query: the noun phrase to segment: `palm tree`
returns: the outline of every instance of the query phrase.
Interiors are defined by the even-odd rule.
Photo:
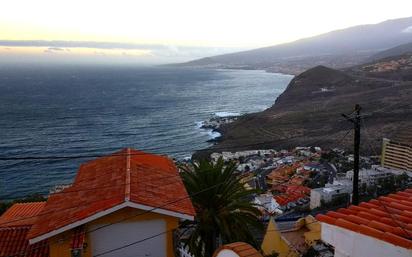
[[[240,181],[234,174],[236,167],[234,163],[224,164],[223,160],[219,159],[216,164],[205,161],[193,163],[193,168],[183,167],[182,178],[197,213],[195,220],[191,222],[186,222],[185,226],[191,227],[191,232],[189,237],[183,241],[194,257],[211,257],[213,253],[219,245],[238,241],[242,241],[257,246],[255,238],[252,231],[262,230],[263,226],[259,219],[260,212],[250,201],[251,197],[257,191],[251,190],[247,190]]]

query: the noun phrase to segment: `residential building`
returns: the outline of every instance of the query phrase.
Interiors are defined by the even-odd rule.
[[[410,127],[409,129],[405,129],[397,134],[393,139],[389,139],[385,138],[383,139],[382,150],[381,165],[384,167],[397,169],[409,172],[412,172],[412,131]]]
[[[37,217],[43,209],[46,203],[44,202],[35,202],[33,203],[21,203],[15,204],[0,216],[0,256],[4,257],[13,256],[36,257],[49,257],[49,248],[48,241],[44,240],[34,244],[29,244],[27,236],[31,228],[36,221]]]
[[[179,220],[194,220],[195,211],[174,163],[166,157],[150,154],[128,148],[114,154],[85,163],[81,165],[72,186],[50,196],[28,230],[26,236],[30,247],[43,242],[47,242],[50,257],[92,256],[119,257],[136,256],[136,252],[141,256],[174,257],[173,231],[178,228]],[[2,215],[0,226],[6,226],[10,217]],[[6,237],[6,240],[16,240],[11,237]],[[152,236],[151,240],[143,240]],[[133,243],[140,240],[144,241]]]
[[[310,216],[298,220],[295,222],[281,222],[276,223],[272,217],[270,220],[261,247],[264,255],[278,254],[279,257],[295,257],[300,256],[304,253],[320,239],[320,223],[316,221],[314,217]]]
[[[382,257],[408,257],[412,256],[412,240],[411,236],[412,224],[412,188],[406,190],[361,203],[357,206],[352,206],[335,211],[331,211],[324,215],[320,214],[315,217],[321,222],[321,238],[324,242],[333,246],[335,251],[334,257],[363,257],[367,256]]]
[[[403,171],[398,170],[389,168],[387,168],[377,165],[372,165],[372,167],[368,169],[360,169],[359,172],[359,183],[360,185],[365,184],[368,186],[372,185],[376,185],[380,183],[382,181],[386,180],[394,175],[400,175]],[[353,181],[353,170],[351,170],[346,172],[346,178],[351,181]]]
[[[285,185],[277,188],[281,189],[281,193],[273,197],[276,201],[281,207],[283,209],[293,208],[297,206],[298,205],[303,205],[308,203],[309,202],[308,197],[310,193],[310,188],[304,186],[296,185]]]
[[[277,203],[272,194],[262,194],[257,196],[256,196],[253,201],[254,204],[258,205],[258,207],[262,213],[267,215],[280,214],[282,213],[282,210],[279,209],[280,205]]]
[[[349,196],[352,192],[352,185],[345,184],[347,185],[328,185],[322,188],[316,188],[311,190],[310,195],[310,208],[313,209],[320,207],[325,204],[327,204],[337,200],[338,199],[342,199],[342,200],[346,199],[349,200]]]
[[[213,255],[213,257],[263,257],[261,253],[258,252],[255,248],[248,244],[243,242],[237,242],[233,243],[224,245],[217,249]]]

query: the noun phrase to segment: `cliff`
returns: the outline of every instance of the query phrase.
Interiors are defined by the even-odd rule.
[[[342,113],[350,113],[353,109],[355,104],[360,104],[365,118],[365,126],[362,131],[362,141],[361,146],[363,153],[379,152],[382,138],[384,136],[391,136],[395,130],[404,125],[412,125],[412,56],[407,54],[402,56],[383,60],[342,70],[336,70],[322,66],[318,66],[308,70],[295,77],[290,83],[287,88],[278,98],[273,106],[262,112],[243,116],[235,122],[222,127],[223,136],[218,144],[211,148],[196,154],[203,154],[215,151],[272,148],[278,149],[299,146],[320,146],[326,148],[332,148],[337,147],[351,149],[353,136],[350,131],[353,125],[342,117]]]

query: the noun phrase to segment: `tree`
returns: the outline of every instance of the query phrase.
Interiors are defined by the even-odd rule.
[[[223,160],[219,159],[215,164],[205,161],[194,163],[191,169],[183,167],[182,178],[193,204],[197,214],[194,221],[186,221],[182,226],[192,227],[191,232],[189,237],[183,241],[193,256],[198,257],[210,257],[220,244],[224,244],[241,241],[258,246],[252,231],[263,229],[263,225],[259,220],[260,212],[250,201],[253,195],[256,191],[252,190],[248,190],[240,183],[240,179],[235,176],[236,167],[234,163],[224,164]]]

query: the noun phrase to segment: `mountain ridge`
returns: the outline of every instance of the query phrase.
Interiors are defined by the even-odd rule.
[[[323,65],[335,68],[339,68],[350,67],[364,62],[373,55],[381,51],[406,43],[412,42],[412,28],[410,33],[408,29],[412,27],[412,17],[394,19],[385,21],[375,24],[361,25],[333,31],[312,37],[300,39],[292,42],[245,51],[215,56],[208,57],[179,64],[177,66],[196,66],[218,68],[232,68],[263,69],[269,71],[287,73],[296,75],[316,65]]]
[[[360,104],[365,118],[362,131],[362,142],[361,147],[362,153],[375,153],[380,151],[382,137],[393,135],[395,131],[401,127],[412,127],[412,54],[352,67],[344,70],[338,70],[322,66],[317,66],[306,71],[295,77],[271,107],[262,112],[243,116],[233,123],[225,125],[221,128],[222,138],[218,144],[195,154],[195,158],[215,151],[228,150],[232,151],[265,148],[274,148],[279,149],[300,146],[319,146],[327,148],[339,147],[350,150],[352,146],[352,137],[348,136],[354,125],[341,117],[342,113],[351,113],[355,104]]]

